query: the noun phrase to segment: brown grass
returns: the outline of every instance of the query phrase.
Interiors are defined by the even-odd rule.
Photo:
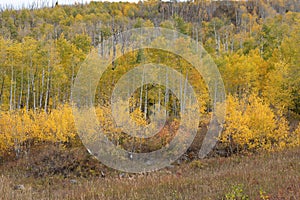
[[[60,174],[39,177],[35,177],[17,163],[13,169],[12,162],[0,167],[1,172],[0,177],[0,199],[20,199],[24,200],[29,199],[122,199],[194,199],[226,199],[226,195],[236,192],[235,186],[241,186],[243,191],[240,193],[244,196],[248,196],[251,199],[264,199],[260,192],[264,194],[265,199],[291,199],[296,200],[300,199],[300,148],[296,149],[279,152],[267,153],[245,156],[235,156],[227,158],[213,158],[202,160],[196,160],[171,167],[156,172],[145,174],[122,174],[122,178],[120,178],[121,172],[103,168],[106,174],[105,178],[100,176],[78,177],[73,174],[67,177]],[[22,183],[25,187],[25,190],[15,190],[14,186]]]

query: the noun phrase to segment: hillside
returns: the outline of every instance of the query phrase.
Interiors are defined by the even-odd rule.
[[[0,9],[0,195],[1,199],[300,199],[299,175],[300,119],[300,0],[214,1],[201,0],[191,2],[177,2],[147,1],[135,3],[92,2],[88,4],[57,5],[50,8]]]

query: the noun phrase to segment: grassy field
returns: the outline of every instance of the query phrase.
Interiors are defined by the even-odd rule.
[[[300,199],[300,149],[293,149],[280,152],[266,153],[261,153],[253,155],[239,155],[225,158],[223,157],[218,157],[201,160],[194,160],[175,164],[159,171],[145,174],[128,174],[119,172],[105,167],[85,154],[84,150],[73,150],[63,155],[59,155],[59,151],[49,150],[43,150],[29,157],[15,161],[4,162],[0,168],[0,199],[20,199],[24,200],[29,199],[147,199],[287,199],[296,200]],[[52,157],[48,157],[51,153]]]

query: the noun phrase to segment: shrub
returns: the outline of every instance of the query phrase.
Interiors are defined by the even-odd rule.
[[[294,132],[290,132],[288,123],[284,116],[275,114],[269,106],[258,97],[254,95],[251,95],[240,100],[237,98],[232,96],[228,96],[227,101],[227,116],[223,132],[220,138],[220,141],[229,147],[238,151],[251,150],[271,150],[279,148],[283,148],[300,145],[298,129]]]

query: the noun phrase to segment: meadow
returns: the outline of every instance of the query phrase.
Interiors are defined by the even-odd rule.
[[[202,160],[196,159],[188,161],[177,162],[166,168],[155,172],[136,174],[129,174],[107,168],[92,158],[86,151],[84,147],[71,150],[58,152],[56,147],[47,146],[47,148],[40,149],[31,158],[8,162],[1,166],[0,185],[1,199],[91,199],[187,199],[222,199],[226,200],[249,199],[273,200],[286,199],[299,199],[300,195],[300,155],[299,148],[276,152],[263,152],[253,155],[239,155],[228,157],[216,157]],[[25,188],[18,188],[19,184]],[[40,169],[29,169],[35,167]],[[54,165],[53,161],[58,163]]]

